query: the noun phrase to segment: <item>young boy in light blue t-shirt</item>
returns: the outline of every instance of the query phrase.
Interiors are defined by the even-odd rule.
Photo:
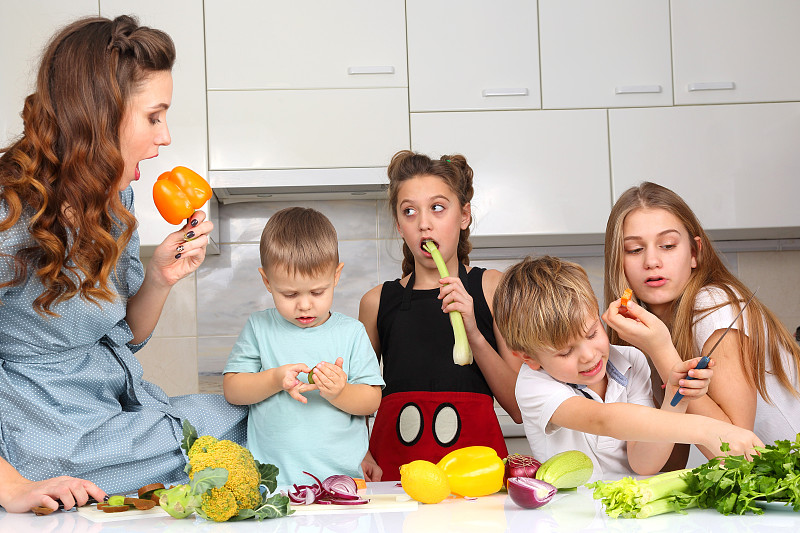
[[[233,348],[224,371],[224,397],[232,404],[249,405],[248,447],[259,462],[275,464],[279,468],[278,485],[314,482],[302,472],[309,472],[321,479],[337,473],[363,479],[360,463],[368,449],[368,435],[364,417],[375,412],[380,404],[383,381],[376,356],[363,325],[353,318],[331,311],[334,288],[338,282],[343,266],[339,261],[337,237],[334,227],[324,215],[312,209],[294,207],[279,211],[269,219],[262,234],[260,248],[262,266],[259,270],[266,288],[272,295],[276,307],[253,313]]]

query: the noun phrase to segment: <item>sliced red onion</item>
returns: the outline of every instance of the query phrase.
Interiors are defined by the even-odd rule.
[[[507,480],[512,477],[528,477],[533,478],[541,465],[539,461],[530,456],[519,454],[511,454],[506,459],[504,482],[504,486],[507,485]]]
[[[556,487],[546,482],[532,478],[526,477],[512,477],[508,479],[507,487],[509,496],[514,503],[521,507],[529,509],[536,509],[548,503],[555,495],[557,491]]]
[[[357,492],[357,486],[355,481],[352,477],[344,475],[332,475],[325,479],[321,485],[323,490],[336,500],[354,500],[359,499]]]
[[[312,474],[304,472],[318,483],[310,485],[293,485],[294,490],[288,491],[287,495],[292,503],[298,505],[307,505],[315,503],[326,505],[332,504],[343,505],[359,505],[369,503],[368,499],[361,498],[357,493],[357,487],[354,479],[349,476],[341,475],[332,475],[322,482]]]
[[[299,486],[295,484],[294,487],[294,491],[289,491],[287,495],[293,504],[308,505],[315,503],[320,495],[320,490],[318,486],[314,485],[307,485]]]

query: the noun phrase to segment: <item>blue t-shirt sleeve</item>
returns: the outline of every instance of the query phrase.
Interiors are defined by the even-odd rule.
[[[259,344],[255,326],[256,315],[251,315],[249,318],[232,349],[225,367],[222,373],[236,372],[254,373],[263,370],[262,365]]]
[[[383,389],[385,385],[380,373],[380,368],[377,357],[371,344],[368,336],[362,324],[357,322],[355,328],[353,339],[348,376],[348,382],[352,384],[380,385]]]

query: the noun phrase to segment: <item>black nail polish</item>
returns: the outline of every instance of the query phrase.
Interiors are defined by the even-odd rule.
[[[190,231],[185,234],[185,238],[188,240],[194,238],[195,234],[194,231]]]
[[[180,259],[182,254],[180,253],[179,253],[175,255],[175,259]]]
[[[198,225],[199,221],[197,219],[193,219],[191,222],[191,226],[194,227],[196,227]]]

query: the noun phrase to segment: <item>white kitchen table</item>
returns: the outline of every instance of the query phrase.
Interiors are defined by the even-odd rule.
[[[106,522],[94,522],[75,512],[57,512],[47,516],[37,517],[31,513],[10,514],[0,510],[0,533],[80,533],[145,532],[187,533],[192,532],[235,533],[242,532],[277,533],[360,533],[364,532],[397,533],[437,532],[492,533],[508,532],[519,533],[602,531],[664,532],[669,533],[705,532],[792,533],[800,532],[800,515],[789,508],[770,506],[764,515],[724,516],[713,510],[690,509],[685,515],[674,513],[643,519],[612,519],[606,516],[599,502],[593,500],[589,489],[580,488],[576,491],[559,493],[551,503],[537,510],[528,510],[517,507],[504,492],[473,500],[449,499],[434,505],[419,505],[415,511],[393,512],[367,512],[354,508],[332,510],[329,514],[298,514],[273,520],[220,523],[209,522],[193,517],[182,520],[162,516]],[[404,494],[394,482],[368,483],[367,494]]]

